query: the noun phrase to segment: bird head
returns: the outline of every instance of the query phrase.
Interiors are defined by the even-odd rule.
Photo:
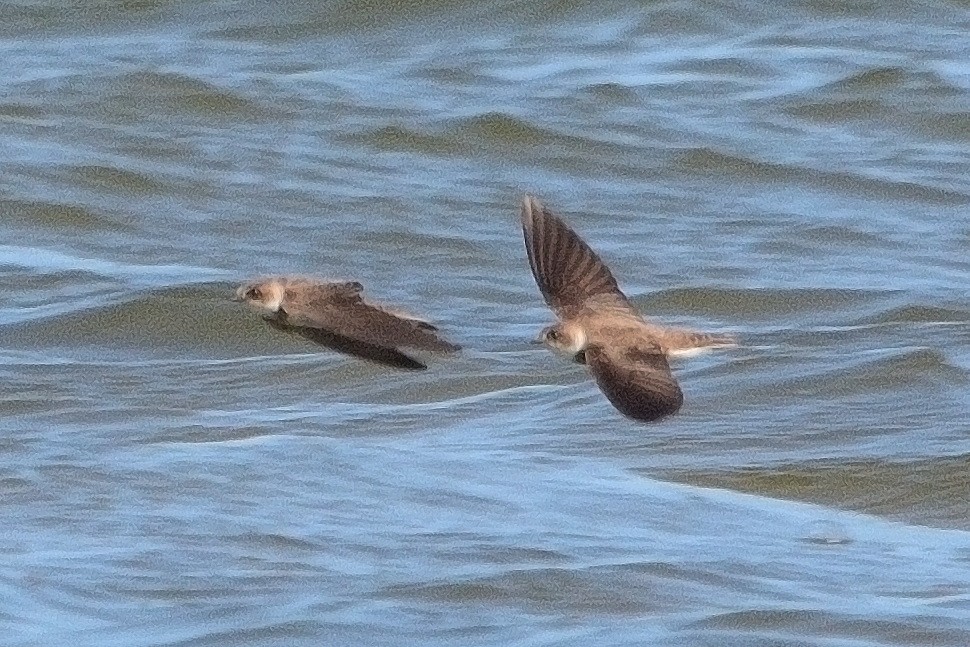
[[[239,301],[258,309],[266,310],[272,313],[278,312],[283,302],[285,287],[282,280],[276,279],[268,279],[266,280],[244,284],[237,288],[234,300]]]
[[[585,333],[580,326],[560,323],[543,328],[536,342],[543,343],[558,352],[572,356],[582,351],[586,347],[587,341]]]

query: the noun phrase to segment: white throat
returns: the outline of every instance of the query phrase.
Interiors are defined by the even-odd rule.
[[[578,328],[571,332],[572,334],[572,343],[567,348],[570,353],[575,354],[585,350],[587,346],[587,337],[584,330]]]
[[[278,313],[282,305],[285,293],[285,288],[277,283],[269,283],[262,286],[262,300],[258,301],[252,301],[251,303],[254,307],[274,313]]]
[[[278,312],[280,309],[282,304],[284,291],[280,288],[273,290],[273,299],[264,302],[264,307],[273,312]]]
[[[558,339],[554,342],[547,338],[546,343],[553,351],[568,357],[573,357],[577,354],[585,350],[588,341],[585,333],[580,327],[571,327],[563,333],[568,333],[569,343],[567,344],[565,339]]]

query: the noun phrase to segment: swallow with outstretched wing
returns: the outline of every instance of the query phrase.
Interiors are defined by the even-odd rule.
[[[521,210],[521,221],[529,263],[538,286],[546,302],[556,314],[559,322],[542,330],[538,339],[555,350],[568,354],[578,362],[586,364],[599,387],[616,409],[628,417],[642,421],[651,421],[675,413],[683,405],[683,393],[669,366],[668,356],[695,352],[702,349],[737,345],[734,337],[660,326],[646,321],[635,309],[620,289],[610,270],[582,238],[563,221],[531,196],[525,196]]]
[[[334,282],[304,277],[271,277],[245,284],[237,289],[235,298],[263,311],[272,327],[298,334],[310,340],[338,351],[394,367],[416,370],[426,369],[426,365],[398,350],[400,346],[429,351],[456,352],[461,347],[447,341],[439,335],[436,327],[426,321],[363,300],[363,285],[355,281]]]

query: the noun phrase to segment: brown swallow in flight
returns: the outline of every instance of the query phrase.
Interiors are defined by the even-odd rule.
[[[438,336],[436,327],[426,321],[366,302],[362,298],[363,285],[357,281],[333,282],[303,277],[272,277],[242,285],[236,291],[234,300],[244,302],[264,312],[267,322],[275,328],[294,333],[335,350],[394,367],[416,370],[427,369],[426,365],[401,352],[397,347],[409,347],[421,350],[455,352],[461,348]]]
[[[664,327],[645,321],[622,292],[611,272],[594,251],[570,227],[533,197],[527,195],[522,202],[521,219],[527,253],[533,275],[546,302],[557,315],[559,322],[542,330],[538,340],[588,366],[599,387],[616,409],[626,416],[642,421],[650,421],[675,413],[683,404],[683,394],[668,364],[668,356],[696,352],[702,349],[737,345],[733,337]]]

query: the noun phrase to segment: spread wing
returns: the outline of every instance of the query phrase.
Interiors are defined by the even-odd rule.
[[[599,387],[616,409],[626,416],[641,421],[651,421],[675,413],[683,405],[683,394],[670,368],[665,355],[659,346],[618,347],[603,345],[592,345],[585,350],[586,363]]]
[[[274,319],[267,319],[267,323],[273,327],[283,331],[298,334],[309,340],[340,352],[372,361],[383,365],[412,370],[423,370],[428,367],[419,361],[395,349],[369,344],[332,333],[323,329],[304,326],[296,326]]]
[[[285,305],[287,325],[318,329],[353,340],[384,348],[408,347],[433,351],[457,351],[461,347],[445,340],[437,334],[436,328],[427,322],[394,313],[363,301],[359,290],[336,289],[332,286],[326,286],[304,298]]]
[[[626,307],[630,307],[609,269],[583,239],[557,216],[547,209],[537,200],[529,195],[524,197],[521,210],[521,222],[528,256],[533,275],[546,302],[560,317],[567,318],[592,297],[600,295],[608,297],[599,301],[610,301]]]

